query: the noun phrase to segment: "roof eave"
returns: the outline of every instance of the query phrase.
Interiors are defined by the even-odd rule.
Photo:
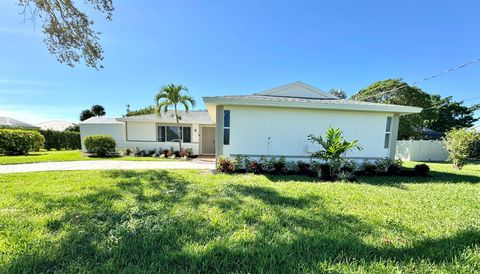
[[[363,111],[368,112],[382,112],[397,113],[401,115],[407,115],[421,112],[422,108],[407,106],[391,106],[393,105],[377,106],[356,105],[348,104],[337,104],[333,105],[325,104],[319,104],[307,102],[289,102],[267,101],[262,101],[249,99],[239,98],[232,99],[228,98],[210,97],[203,97],[204,101],[206,105],[223,105],[246,106],[253,106],[276,107],[295,108],[314,109],[337,110]]]

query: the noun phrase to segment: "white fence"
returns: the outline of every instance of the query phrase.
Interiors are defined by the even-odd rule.
[[[449,154],[447,150],[446,150],[442,141],[424,140],[404,140],[400,141],[397,141],[396,152],[396,159],[415,161],[443,161],[447,160]]]

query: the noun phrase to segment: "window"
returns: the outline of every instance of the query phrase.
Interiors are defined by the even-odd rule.
[[[389,148],[389,143],[390,139],[391,129],[392,117],[387,117],[386,126],[386,130],[384,144],[384,148]]]
[[[161,142],[177,142],[180,140],[185,143],[190,143],[191,141],[191,127],[180,127],[180,132],[177,126],[158,126],[158,141]]]
[[[230,141],[230,110],[224,110],[224,145],[229,145]]]

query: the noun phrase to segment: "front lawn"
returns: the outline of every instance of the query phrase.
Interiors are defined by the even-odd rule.
[[[137,157],[133,156],[117,157],[90,157],[84,154],[78,150],[63,150],[61,151],[51,151],[33,152],[26,156],[0,156],[0,165],[15,164],[46,162],[74,161],[101,160],[121,160],[144,161],[157,161],[172,160],[170,159],[161,158],[155,157]]]
[[[382,177],[362,178],[356,183],[321,183],[305,177],[213,174],[201,171],[83,171],[10,174],[0,176],[0,272],[74,272],[113,273],[168,272],[223,273],[232,272],[255,273],[261,272],[282,273],[359,272],[391,273],[396,272],[434,272],[471,273],[480,272],[480,165],[469,165],[465,171],[454,171],[448,164],[431,164],[433,177],[421,178]]]

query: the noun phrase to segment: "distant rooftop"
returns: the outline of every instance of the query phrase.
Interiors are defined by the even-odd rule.
[[[210,116],[206,110],[191,110],[187,112],[183,110],[178,110],[178,113],[181,118],[180,121],[182,123],[190,123],[207,124],[211,124],[213,123]],[[159,116],[155,114],[151,114],[132,116],[120,118],[117,120],[122,121],[149,121],[171,123],[176,123],[175,114],[174,116],[174,111],[170,110],[166,113],[163,113]]]
[[[7,117],[0,117],[0,127],[22,128],[39,128],[39,127],[13,118]]]
[[[68,121],[58,120],[51,120],[53,121],[48,121],[36,124],[36,126],[37,126],[44,130],[49,130],[62,131],[75,124],[73,123]]]
[[[115,118],[102,116],[100,117],[92,117],[84,121],[80,122],[80,124],[123,124],[122,122],[117,120],[117,118]]]

